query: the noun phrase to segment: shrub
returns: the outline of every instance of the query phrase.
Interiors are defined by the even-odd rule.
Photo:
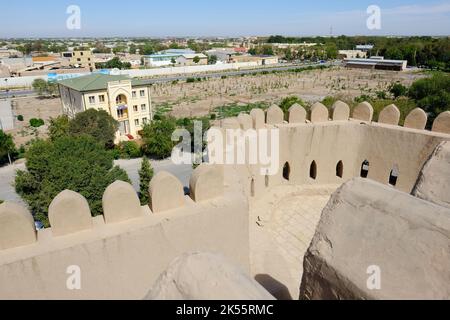
[[[44,125],[45,121],[41,119],[31,118],[29,122],[31,127],[36,128],[38,128]]]
[[[396,99],[401,96],[406,96],[408,93],[408,88],[400,83],[394,83],[396,84],[392,84],[389,88],[389,91]]]
[[[23,115],[18,115],[17,119],[19,119],[17,120],[23,122],[24,120],[24,119]]]
[[[298,104],[304,106],[305,104],[303,100],[296,96],[292,96],[284,98],[282,101],[281,101],[279,106],[283,111],[286,117],[287,115],[288,117],[290,107],[295,104]]]
[[[169,157],[175,144],[172,140],[172,135],[176,128],[175,119],[168,117],[161,117],[161,120],[155,120],[150,123],[145,125],[142,131],[142,135],[143,141],[142,150],[145,155],[158,159],[163,159]]]
[[[129,159],[137,158],[141,157],[142,153],[140,148],[138,144],[136,142],[132,141],[127,141],[125,142],[121,142],[118,147],[120,156],[120,158]]]

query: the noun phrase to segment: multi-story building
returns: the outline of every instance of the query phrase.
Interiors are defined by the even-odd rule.
[[[131,140],[141,137],[139,133],[142,129],[144,125],[153,119],[153,113],[149,85],[142,81],[131,79],[125,76],[117,76],[101,74],[93,74],[85,76],[58,81],[63,109],[63,113],[73,118],[77,113],[85,111],[92,108],[99,110],[105,110],[115,119],[119,122],[119,129],[116,135],[116,142]]]
[[[94,57],[91,51],[89,50],[74,50],[70,58],[70,65],[81,68],[88,68],[92,70],[96,69],[95,68]]]
[[[367,58],[367,51],[359,50],[339,50],[338,54],[339,58],[343,59],[348,58],[348,59],[363,58]]]

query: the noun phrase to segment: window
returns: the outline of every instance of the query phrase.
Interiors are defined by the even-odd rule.
[[[136,91],[132,91],[132,98],[136,98],[137,96]]]
[[[83,56],[84,54],[84,52],[80,52],[80,55]]]
[[[370,164],[368,160],[365,160],[362,164],[361,168],[361,172],[360,176],[363,178],[367,178],[368,176]]]
[[[317,165],[315,161],[314,160],[311,164],[310,169],[310,177],[311,179],[316,180],[317,176]]]
[[[91,61],[91,58],[86,59],[89,61]]]
[[[91,104],[95,104],[95,96],[89,96],[89,103]]]
[[[145,97],[145,90],[140,90],[140,97]]]
[[[286,162],[283,169],[283,178],[288,181],[289,181],[290,177],[290,166],[288,162]]]
[[[105,102],[105,96],[103,95],[99,95],[99,102],[101,103]]]
[[[396,186],[398,180],[399,174],[399,170],[397,165],[394,165],[393,169],[391,170],[389,180],[389,184],[393,186]]]
[[[77,61],[80,62],[81,62],[81,58],[77,58]]]
[[[340,178],[344,177],[343,176],[343,162],[341,161],[339,161],[336,167],[336,176]]]
[[[118,118],[123,118],[124,116],[124,112],[121,108],[120,110],[117,110],[117,114]]]
[[[141,111],[146,111],[146,104],[142,104],[141,107]]]
[[[143,118],[142,120],[143,124],[147,124],[148,120],[148,118]]]
[[[138,107],[139,106],[135,105],[134,104],[133,109],[134,112],[138,112]]]
[[[139,119],[135,119],[135,125],[138,126],[139,126]]]

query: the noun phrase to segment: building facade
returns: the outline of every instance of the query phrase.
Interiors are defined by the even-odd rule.
[[[343,61],[343,65],[348,68],[372,69],[381,70],[399,71],[403,71],[407,69],[407,60],[394,60],[384,59],[384,57],[374,56],[367,59],[354,58],[344,59]]]
[[[89,50],[74,50],[71,57],[70,58],[70,65],[75,67],[84,68],[88,68],[92,70],[96,69],[95,68],[94,57],[91,51]]]
[[[193,54],[184,54],[178,57],[176,60],[177,65],[184,66],[208,65],[208,57],[205,55],[200,53],[200,54],[195,53]]]
[[[147,55],[143,57],[143,61],[145,66],[152,67],[160,67],[174,65],[178,62],[175,61],[184,54],[191,54],[196,53],[190,49],[168,49],[151,55]]]
[[[130,79],[124,76],[115,76],[100,74],[93,74],[86,76],[64,80],[58,82],[63,109],[63,113],[72,118],[78,113],[91,109],[103,110],[109,113],[113,118],[119,122],[119,129],[116,135],[116,142],[132,140],[140,138],[139,132],[144,128],[142,127],[153,119],[153,114],[150,91],[149,85],[141,81]]]

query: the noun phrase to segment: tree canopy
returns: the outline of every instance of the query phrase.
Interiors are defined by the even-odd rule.
[[[438,72],[433,74],[431,77],[417,80],[411,86],[408,91],[409,97],[415,100],[418,106],[424,109],[428,113],[431,120],[437,117],[442,112],[450,110],[450,75],[446,73],[442,73]]]
[[[104,63],[96,63],[96,68],[101,69],[116,69],[116,68],[121,70],[126,69],[130,69],[131,67],[131,63],[127,62],[122,62],[119,57],[115,57],[110,60]]]
[[[145,155],[158,159],[163,159],[169,157],[175,144],[171,139],[172,135],[176,128],[176,123],[175,119],[168,117],[162,117],[161,120],[154,120],[149,124],[145,125],[142,131],[142,137],[143,141],[142,150]]]
[[[9,162],[8,153],[11,158],[12,159],[15,155],[17,153],[16,148],[11,135],[10,134],[6,134],[3,130],[0,130],[0,165],[2,165]]]
[[[126,172],[118,167],[113,166],[113,154],[106,150],[102,144],[97,142],[95,138],[88,136],[72,137],[66,136],[54,141],[48,140],[38,140],[32,143],[26,154],[26,171],[18,171],[15,180],[15,190],[28,204],[36,219],[48,227],[48,208],[52,200],[61,192],[67,189],[80,193],[86,198],[90,206],[92,214],[96,216],[102,213],[102,198],[104,190],[112,183],[117,180],[130,182]]]
[[[111,146],[114,144],[115,134],[117,132],[119,125],[117,121],[113,118],[104,110],[88,109],[88,110],[77,114],[74,119],[69,121],[69,127],[68,131],[70,135],[74,136],[89,135],[95,138],[99,142],[103,143],[104,145]],[[63,119],[58,125],[63,125]],[[52,131],[53,127],[49,130]]]

